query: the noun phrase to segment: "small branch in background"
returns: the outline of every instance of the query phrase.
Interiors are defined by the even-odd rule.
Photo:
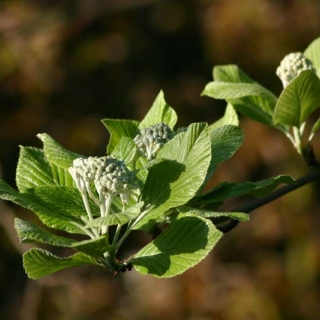
[[[249,214],[252,211],[279,198],[307,184],[320,178],[320,170],[316,170],[298,179],[295,183],[287,185],[279,189],[278,189],[264,197],[255,200],[245,205],[231,211],[238,212],[244,212]],[[221,231],[225,233],[229,232],[236,227],[240,222],[236,220],[226,219],[222,225],[216,227]]]

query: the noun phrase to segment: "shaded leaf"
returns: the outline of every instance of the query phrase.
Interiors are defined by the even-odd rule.
[[[95,239],[84,240],[80,242],[73,243],[71,247],[80,251],[90,256],[98,258],[101,258],[103,254],[113,249],[113,248],[109,243],[109,239],[108,234],[105,234]]]
[[[207,207],[214,203],[218,203],[219,204],[228,199],[237,197],[245,195],[251,195],[257,197],[261,197],[266,195],[276,188],[281,184],[290,184],[296,182],[292,177],[285,175],[280,175],[278,176],[256,182],[233,183],[225,182],[221,183],[216,187],[203,195],[197,196],[188,203],[188,206],[195,207],[202,206]]]
[[[150,274],[156,277],[166,278],[175,276],[184,272],[197,264],[206,257],[222,236],[224,234],[217,230],[213,224],[208,220],[191,214],[180,214],[169,226],[164,232],[153,241],[140,250],[131,261],[137,271],[143,274]]]

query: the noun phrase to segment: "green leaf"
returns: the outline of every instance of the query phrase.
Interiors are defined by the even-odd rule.
[[[30,189],[29,192],[33,197],[33,198],[38,200],[38,203],[48,208],[52,211],[62,213],[67,216],[74,217],[79,217],[87,214],[85,209],[81,195],[77,188],[71,187],[66,187],[57,186],[53,187],[41,187]],[[99,207],[89,199],[91,210],[93,215],[100,215]]]
[[[210,135],[212,146],[211,150],[212,155],[210,167],[210,173],[212,174],[219,163],[223,162],[231,158],[234,154],[241,146],[244,140],[244,136],[241,128],[236,126],[227,125],[211,131],[212,127],[209,127],[210,131]]]
[[[73,160],[80,157],[84,157],[85,156],[70,151],[59,144],[51,137],[47,134],[43,133],[44,134],[38,134],[37,136],[43,143],[43,148],[45,156],[46,156],[50,163],[52,163],[59,167],[61,167],[67,169],[71,166],[72,166]]]
[[[164,94],[161,90],[160,92],[156,98],[152,106],[142,121],[140,122],[139,127],[140,130],[148,127],[152,125],[157,124],[162,122],[166,124],[172,129],[173,129],[177,121],[177,116],[175,112],[166,102],[164,98]]]
[[[37,186],[50,185],[55,185],[53,176],[50,165],[45,156],[42,150],[36,148],[26,147],[21,147],[19,157],[16,174],[16,180],[17,186],[19,191],[23,192],[30,188]]]
[[[141,195],[142,199],[152,210],[142,219],[135,225],[135,229],[141,228],[146,222],[154,221],[169,209],[183,204],[190,200],[196,193],[202,185],[207,173],[211,158],[211,144],[206,124],[200,123],[195,123],[190,125],[187,131],[179,134],[163,146],[159,152],[157,157],[167,159],[151,167]]]
[[[32,194],[28,193],[20,193],[12,188],[6,183],[0,179],[0,198],[4,200],[10,201],[20,206],[28,209],[36,213],[42,222],[51,228],[56,229],[62,230],[71,233],[78,233],[83,234],[84,232],[80,229],[73,224],[75,223],[83,223],[80,219],[73,216],[64,214],[64,212],[58,212],[47,206],[46,202],[40,200]],[[27,191],[36,190],[34,189],[30,189]],[[69,206],[67,210],[70,210]],[[49,187],[44,188],[48,189]]]
[[[127,137],[133,139],[137,134],[139,130],[138,129],[139,122],[137,121],[130,120],[110,119],[103,119],[102,122],[105,126],[109,132],[110,136],[109,143],[107,147],[107,153],[110,155],[116,146],[120,141],[122,137]]]
[[[99,265],[94,258],[82,253],[77,253],[69,257],[65,258],[61,258],[52,254],[46,250],[36,248],[32,248],[32,249],[23,254],[23,264],[27,274],[29,278],[34,279],[38,279],[64,269],[67,268],[81,266],[86,264],[90,264]]]
[[[316,39],[307,47],[307,48],[304,53],[304,56],[313,62],[313,66],[316,70],[318,76],[320,76],[320,37]]]
[[[108,241],[108,235],[103,235],[96,239],[91,239],[85,240],[78,242],[72,239],[67,238],[55,235],[48,231],[32,223],[16,218],[14,224],[15,228],[22,243],[41,243],[59,247],[72,248],[94,257],[99,258],[106,252],[112,249]]]
[[[312,112],[320,106],[320,80],[313,71],[307,70],[300,73],[282,92],[275,108],[273,120],[275,124],[279,124],[297,127],[299,128]]]
[[[320,129],[320,117],[314,124],[312,128],[311,133],[314,134]]]
[[[187,206],[196,207],[200,206],[209,207],[215,203],[219,204],[228,199],[246,195],[251,195],[257,197],[261,197],[267,195],[281,184],[290,184],[296,182],[292,177],[285,175],[280,175],[278,176],[256,182],[232,183],[227,182],[223,182],[213,189],[206,193],[202,195],[196,197],[189,202]]]
[[[213,70],[213,76],[215,81],[208,84],[202,94],[217,99],[225,99],[227,102],[232,104],[237,111],[250,118],[261,123],[271,125],[272,123],[272,115],[277,99],[270,91],[254,81],[249,77],[236,65],[226,65],[222,66],[216,66]]]
[[[239,83],[255,83],[251,78],[236,65],[235,65],[229,64],[231,65],[219,65],[214,67],[213,70],[213,77],[214,81],[222,82]]]
[[[126,137],[122,137],[117,145],[116,145],[111,154],[112,155],[116,158],[124,161],[127,166],[135,159],[137,152],[137,148],[134,142],[131,138]]]
[[[207,84],[202,94],[216,99],[220,99],[227,100],[241,98],[248,96],[265,96],[269,97],[270,93],[264,88],[256,83],[240,83],[224,82],[214,81]]]
[[[100,227],[112,225],[123,225],[127,223],[131,220],[134,219],[140,215],[144,202],[138,202],[138,203],[132,206],[126,210],[122,212],[116,213],[111,214],[106,217],[97,218],[87,223],[86,227],[90,228],[95,227]]]
[[[66,168],[59,167],[56,165],[52,163],[51,164],[51,168],[53,176],[53,178],[56,184],[63,187],[64,186],[68,186],[70,187],[74,185],[74,182],[72,177],[68,169]]]
[[[239,121],[238,116],[232,104],[228,103],[226,109],[224,116],[220,119],[209,126],[210,130],[218,129],[219,128],[228,125],[232,125],[237,126],[239,125]]]
[[[178,211],[182,213],[191,213],[195,215],[200,216],[204,218],[212,218],[225,217],[236,220],[241,221],[249,221],[250,219],[248,213],[240,212],[218,212],[209,210],[201,209],[196,209],[192,207],[186,206],[182,206],[178,208]]]
[[[109,239],[108,234],[106,234],[94,239],[84,240],[80,242],[73,243],[71,247],[80,251],[90,256],[97,258],[101,258],[105,252],[107,252],[113,249],[113,248],[109,243]]]
[[[75,241],[75,240],[55,235],[48,231],[40,227],[33,223],[29,222],[16,218],[14,221],[14,226],[17,232],[19,238],[22,243],[40,243],[47,244],[60,247],[71,247]]]
[[[175,276],[184,272],[188,269],[194,266],[204,259],[216,244],[223,234],[223,233],[217,230],[209,220],[190,214],[179,214],[175,221],[170,224],[168,228],[153,241],[138,252],[131,261],[137,271],[143,274],[150,274],[156,277],[166,278]]]
[[[256,197],[262,197],[267,195],[279,186],[279,185],[284,184],[291,184],[295,183],[295,179],[293,177],[286,175],[280,175],[267,179],[255,182],[253,182],[255,188],[251,191],[247,193]]]

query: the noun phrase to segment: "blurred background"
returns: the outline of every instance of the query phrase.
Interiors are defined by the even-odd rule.
[[[142,119],[159,91],[163,88],[167,102],[179,113],[179,127],[197,121],[214,122],[224,113],[225,104],[199,95],[207,82],[212,81],[212,67],[219,64],[237,64],[249,75],[278,95],[281,90],[281,83],[274,73],[282,57],[290,52],[303,51],[312,40],[320,36],[320,2],[316,0],[134,0],[23,1],[9,0],[0,3],[0,165],[1,177],[15,186],[15,171],[20,145],[42,147],[35,135],[44,131],[70,150],[87,155],[103,155],[109,136],[100,121],[103,117]],[[9,203],[0,202],[0,319],[37,320],[137,319],[242,320],[320,319],[320,232],[319,183],[313,183],[253,212],[251,223],[243,223],[224,237],[210,255],[201,263],[181,276],[163,280],[141,275],[134,271],[114,276],[98,268],[88,267],[66,270],[37,281],[27,279],[23,269],[21,256],[30,246],[19,244],[12,224],[15,216],[31,221],[35,220],[34,215]],[[234,158],[221,165],[209,185],[213,186],[222,181],[238,182],[257,180],[283,173],[298,177],[310,171],[294,152],[293,148],[280,133],[244,118],[240,119],[247,140]],[[137,234],[128,241],[125,256],[135,252],[150,238]],[[320,146],[316,139],[315,153],[320,154]]]

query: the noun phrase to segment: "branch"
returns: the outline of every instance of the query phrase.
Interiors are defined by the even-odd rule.
[[[286,185],[282,188],[278,189],[264,197],[255,200],[245,205],[235,209],[234,212],[240,212],[249,213],[254,210],[279,198],[286,194],[287,194],[307,184],[320,178],[320,170],[316,170],[296,180],[296,182],[292,184]],[[235,220],[228,219],[226,224],[217,228],[221,231],[225,233],[229,232],[236,227],[239,223],[239,221]]]

